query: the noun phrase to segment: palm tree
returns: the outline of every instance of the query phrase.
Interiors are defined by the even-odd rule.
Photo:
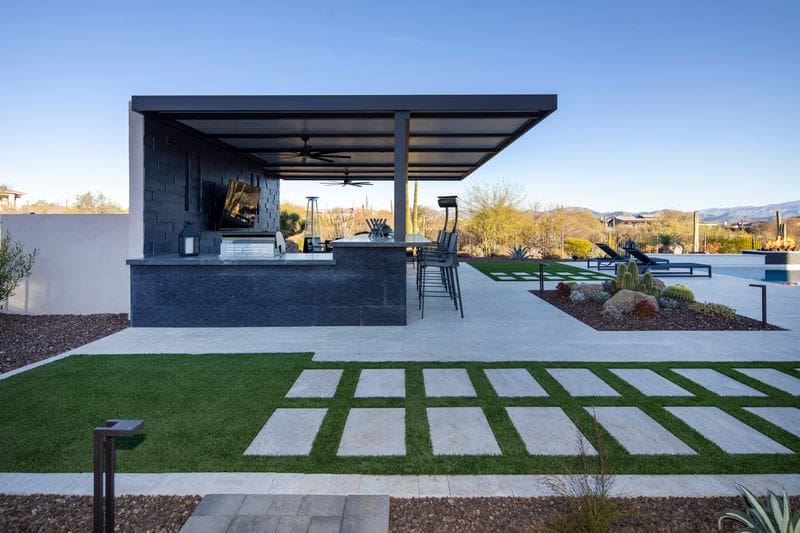
[[[282,210],[280,213],[280,230],[284,237],[289,237],[303,232],[305,228],[305,220],[302,220],[299,214],[294,212],[290,212],[286,210]]]

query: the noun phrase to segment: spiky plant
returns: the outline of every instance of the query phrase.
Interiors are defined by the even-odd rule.
[[[685,302],[695,302],[695,297],[692,291],[688,288],[680,284],[677,284],[666,287],[661,293],[662,296]]]
[[[528,257],[529,253],[529,249],[524,246],[515,246],[510,249],[509,258],[513,260],[524,260]]]
[[[791,512],[789,498],[784,489],[781,498],[770,490],[764,506],[753,493],[742,485],[737,484],[737,488],[745,501],[747,506],[744,512],[733,509],[726,510],[717,514],[718,528],[721,529],[723,520],[732,520],[744,526],[740,531],[745,531],[759,533],[800,533],[800,511]]]

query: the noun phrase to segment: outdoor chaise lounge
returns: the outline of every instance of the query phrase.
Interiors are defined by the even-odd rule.
[[[706,274],[699,276],[704,277],[712,277],[712,270],[710,265],[690,262],[673,262],[667,259],[659,258],[652,258],[638,250],[629,250],[629,253],[636,259],[640,272],[651,271],[659,271],[653,274],[662,277],[670,276],[679,277],[694,277],[694,269],[705,270]]]
[[[587,259],[587,268],[591,268],[594,261],[598,270],[614,270],[617,264],[627,262],[629,258],[618,253],[611,247],[603,243],[596,243],[594,244],[608,256],[604,258],[591,258]]]

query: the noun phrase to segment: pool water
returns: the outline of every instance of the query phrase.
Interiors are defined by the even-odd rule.
[[[800,284],[800,271],[774,270],[767,270],[762,267],[716,267],[712,270],[715,273],[759,281],[793,284]]]

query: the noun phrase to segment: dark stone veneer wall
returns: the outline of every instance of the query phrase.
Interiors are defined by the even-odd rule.
[[[229,181],[236,180],[261,186],[260,214],[254,231],[275,232],[279,225],[279,180],[267,177],[258,164],[233,151],[209,142],[150,117],[144,117],[144,257],[177,253],[178,237],[185,221],[190,221],[201,230],[201,254],[219,254],[220,232],[213,230],[217,222],[210,215],[209,208],[212,189],[216,189],[217,196],[224,191]]]
[[[310,326],[353,325],[406,325],[406,299],[405,250],[401,248],[335,248],[334,253],[335,265],[314,265],[292,266],[271,264],[169,265],[131,265],[131,324],[135,327]]]

